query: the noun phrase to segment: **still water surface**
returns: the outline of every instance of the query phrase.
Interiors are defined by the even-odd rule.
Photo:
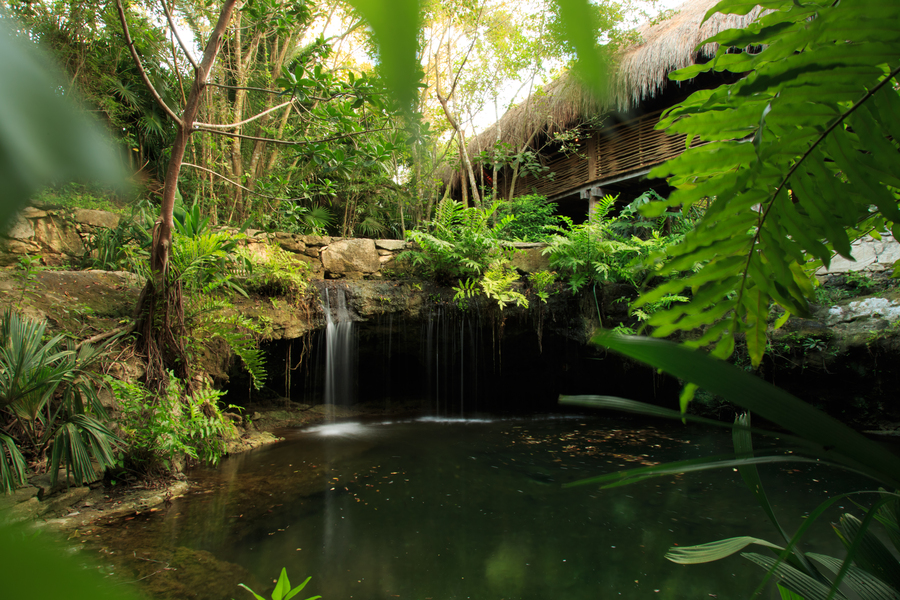
[[[441,419],[335,424],[288,432],[284,442],[223,461],[219,469],[191,471],[196,488],[164,510],[112,524],[100,533],[104,549],[137,560],[169,560],[175,550],[206,566],[198,571],[158,571],[141,582],[154,598],[187,597],[173,585],[191,586],[191,598],[251,598],[236,581],[266,588],[284,566],[295,584],[310,574],[313,580],[298,598],[319,594],[325,599],[485,600],[747,598],[764,572],[739,556],[709,565],[680,566],[662,558],[669,546],[696,544],[739,535],[752,535],[777,542],[774,530],[750,496],[738,474],[730,470],[661,478],[607,491],[592,485],[563,489],[563,484],[615,470],[730,451],[730,433],[676,424],[591,416],[542,417],[537,419]],[[762,468],[763,480],[786,529],[795,530],[802,517],[828,496],[862,487],[866,483],[818,466],[780,467]],[[839,543],[825,521],[809,537],[805,549],[840,556]],[[152,570],[131,570],[135,578]],[[119,565],[120,574],[129,575],[128,566]]]

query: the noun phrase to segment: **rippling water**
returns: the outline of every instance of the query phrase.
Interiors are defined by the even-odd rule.
[[[198,487],[166,509],[110,524],[100,534],[97,545],[122,577],[134,580],[153,598],[251,598],[237,583],[246,583],[261,593],[285,566],[295,585],[308,575],[314,577],[298,599],[321,593],[324,599],[497,600],[593,600],[609,598],[745,598],[761,579],[764,571],[738,556],[711,565],[679,566],[662,558],[670,545],[690,545],[738,535],[752,535],[778,542],[775,532],[733,470],[661,478],[605,491],[594,485],[564,489],[561,485],[614,470],[731,451],[729,432],[634,420],[570,416],[534,419],[428,419],[324,425],[292,432],[283,443],[225,460],[218,470],[195,470],[189,474]],[[865,484],[821,467],[762,468],[763,479],[784,526],[791,531],[824,498]],[[827,554],[841,554],[838,541],[825,522],[809,536],[806,548]]]

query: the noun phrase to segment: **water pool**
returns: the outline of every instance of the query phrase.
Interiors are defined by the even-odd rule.
[[[295,583],[312,574],[312,581],[298,599],[321,593],[324,599],[493,600],[747,598],[764,572],[739,556],[708,565],[680,566],[662,558],[671,545],[690,545],[738,535],[752,535],[777,542],[776,534],[735,471],[727,470],[660,478],[606,491],[592,485],[564,489],[563,484],[619,469],[730,451],[729,432],[670,423],[617,417],[567,416],[528,418],[423,419],[340,423],[287,432],[285,442],[224,460],[218,469],[197,469],[188,474],[197,487],[162,510],[134,516],[104,526],[95,541],[120,576],[134,581],[151,598],[251,598],[237,583],[243,581],[262,594],[284,566]],[[785,528],[791,530],[826,497],[858,488],[866,483],[820,466],[763,467],[763,480]],[[841,555],[839,542],[825,521],[809,535],[805,547],[826,554]]]

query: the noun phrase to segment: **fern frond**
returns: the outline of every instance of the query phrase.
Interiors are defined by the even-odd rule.
[[[673,76],[680,80],[710,70],[749,73],[737,83],[697,93],[665,114],[659,127],[710,142],[691,149],[652,171],[650,177],[665,177],[678,189],[667,200],[654,202],[644,210],[645,216],[660,216],[670,205],[688,207],[715,198],[695,228],[672,249],[662,273],[674,278],[637,300],[640,307],[670,294],[692,294],[691,301],[654,313],[650,320],[657,336],[703,327],[703,339],[719,357],[731,354],[736,333],[745,334],[753,364],[757,366],[764,352],[769,306],[773,301],[797,316],[807,314],[812,291],[804,266],[811,258],[829,264],[833,251],[850,258],[850,241],[861,227],[892,228],[900,219],[897,193],[900,164],[896,112],[900,107],[894,80],[900,69],[900,30],[883,24],[900,22],[900,3],[884,0],[831,3],[786,0],[765,3],[772,11],[744,30],[730,30],[713,37],[721,46],[711,62],[680,71]],[[743,0],[722,0],[714,10],[738,14],[747,7]],[[756,55],[747,53],[748,46],[765,48]]]

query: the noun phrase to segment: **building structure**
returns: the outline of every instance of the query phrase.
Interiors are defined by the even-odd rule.
[[[705,73],[693,79],[679,82],[669,80],[669,73],[713,58],[719,45],[701,43],[724,30],[745,27],[758,17],[759,7],[744,16],[715,14],[704,22],[704,17],[718,0],[688,0],[666,18],[640,26],[636,32],[638,41],[624,48],[615,58],[607,93],[599,99],[568,72],[508,111],[499,121],[471,140],[467,147],[471,158],[500,146],[513,154],[525,149],[533,153],[535,169],[525,173],[506,165],[497,172],[497,195],[506,198],[533,193],[541,194],[557,204],[559,213],[583,222],[595,200],[607,194],[618,194],[622,205],[650,189],[667,196],[666,181],[646,179],[651,168],[682,153],[686,147],[685,135],[669,135],[655,128],[663,112],[698,90],[711,89],[736,79],[731,73]],[[448,168],[442,174],[453,198],[467,197],[468,176],[460,170]],[[483,190],[493,187],[493,167],[485,166],[475,173]]]

